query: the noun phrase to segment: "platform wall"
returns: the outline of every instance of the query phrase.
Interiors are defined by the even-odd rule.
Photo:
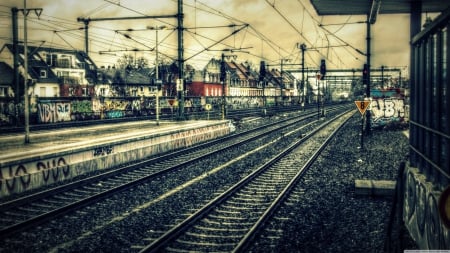
[[[2,163],[0,167],[0,198],[13,194],[19,193],[75,178],[75,177],[99,170],[103,170],[115,167],[162,153],[186,147],[222,136],[226,135],[230,133],[230,124],[225,121],[202,127],[195,127],[176,130],[163,134],[142,137],[86,147],[78,148],[74,145],[73,149],[69,151],[59,152],[49,155],[25,158],[18,161],[6,163]]]
[[[445,227],[439,216],[438,207],[438,202],[441,191],[437,191],[433,183],[427,180],[427,177],[416,168],[407,166],[405,173],[405,191],[403,219],[410,234],[417,244],[420,249],[428,249],[432,250],[443,249],[450,249],[450,230]]]

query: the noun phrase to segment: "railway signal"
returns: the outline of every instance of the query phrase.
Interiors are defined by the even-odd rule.
[[[364,100],[360,101],[355,101],[355,103],[362,116],[361,131],[361,136],[360,141],[361,149],[363,149],[364,141],[363,142],[364,128],[364,115],[370,105],[371,101],[372,100]]]
[[[371,102],[370,100],[364,100],[362,101],[355,101],[355,103],[357,107],[361,114],[362,115],[364,115]]]
[[[321,61],[320,69],[320,73],[323,79],[324,76],[325,78],[326,72],[326,66],[325,61],[323,58]]]
[[[363,65],[362,80],[363,84],[368,84],[368,80],[369,72],[368,65],[366,64]]]

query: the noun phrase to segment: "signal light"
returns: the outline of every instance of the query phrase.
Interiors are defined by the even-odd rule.
[[[322,77],[321,76],[322,80],[325,76],[326,72],[326,66],[325,61],[323,58],[321,61],[320,69],[320,73]]]
[[[369,69],[367,64],[364,64],[363,69],[362,78],[363,84],[368,84],[369,70]]]

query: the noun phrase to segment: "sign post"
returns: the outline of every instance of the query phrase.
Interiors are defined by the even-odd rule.
[[[207,112],[207,118],[209,121],[210,116],[209,118],[210,114],[210,111],[212,108],[211,104],[205,104],[205,109]]]
[[[364,100],[360,101],[354,101],[358,109],[362,116],[361,131],[361,136],[360,141],[361,149],[363,149],[363,145],[364,143],[363,139],[364,133],[364,117],[365,113],[369,106],[371,102],[370,100]]]

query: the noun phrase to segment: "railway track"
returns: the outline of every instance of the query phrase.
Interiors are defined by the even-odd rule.
[[[178,170],[195,162],[225,151],[231,149],[245,146],[259,138],[270,138],[271,134],[293,128],[301,122],[315,116],[314,111],[313,113],[295,117],[263,126],[253,130],[236,134],[187,149],[164,155],[128,166],[116,169],[75,182],[20,198],[0,204],[0,238],[22,231],[69,212],[72,212],[106,197],[157,177],[170,171]]]
[[[348,112],[325,122],[302,138],[296,141],[284,150],[227,190],[215,198],[206,205],[173,227],[139,252],[242,252],[250,245],[253,238],[264,226],[266,222],[289,195],[291,191],[306,170],[311,166],[330,140],[353,114]]]

